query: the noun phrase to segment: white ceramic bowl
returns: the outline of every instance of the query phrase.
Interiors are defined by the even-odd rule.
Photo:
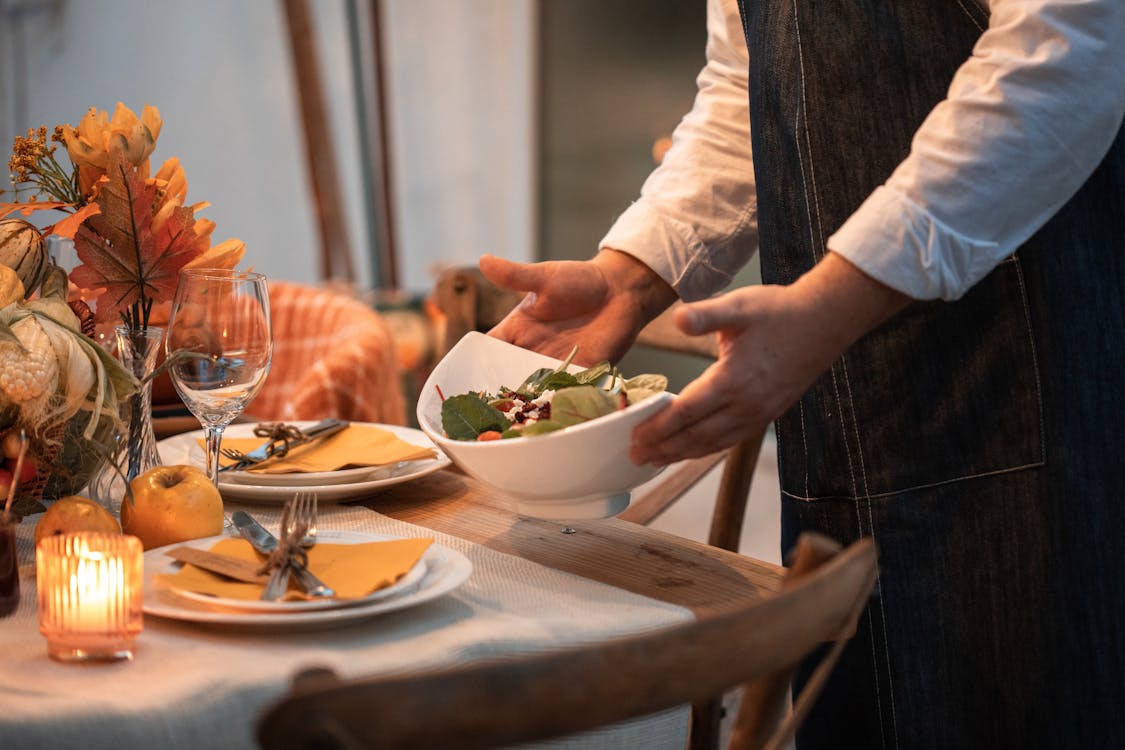
[[[543,435],[486,442],[459,441],[445,437],[441,422],[441,393],[448,397],[472,391],[495,392],[502,386],[516,387],[537,368],[558,366],[560,361],[476,332],[467,333],[437,365],[422,388],[417,407],[417,420],[422,430],[454,463],[470,475],[514,498],[517,512],[524,516],[559,519],[601,518],[618,514],[629,505],[630,491],[659,473],[659,467],[633,465],[628,456],[633,428],[673,400],[671,393],[662,393],[607,416]],[[583,369],[572,365],[571,371]]]

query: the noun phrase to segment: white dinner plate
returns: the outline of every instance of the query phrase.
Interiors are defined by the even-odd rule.
[[[392,465],[358,467],[322,472],[295,472],[274,474],[244,471],[225,471],[220,478],[221,483],[254,486],[273,486],[298,487],[341,484],[349,484],[386,478],[402,473],[409,462],[398,462]],[[200,466],[205,464],[202,448],[195,444],[195,450],[189,458]]]
[[[405,575],[392,585],[371,593],[366,597],[355,599],[316,598],[307,600],[277,601],[247,600],[219,597],[179,588],[174,589],[179,596],[215,607],[256,612],[285,613],[319,610],[361,605],[384,599],[414,590],[425,575],[427,566],[424,554],[417,564]],[[175,573],[183,564],[164,555],[168,549],[185,546],[206,550],[225,537],[220,535],[166,546],[145,552],[145,567],[163,566],[162,572]],[[318,542],[341,544],[358,544],[370,542],[395,540],[401,537],[344,531],[326,530],[318,533]],[[171,566],[165,565],[165,561],[171,561]]]
[[[248,472],[228,472],[219,474],[219,486],[224,498],[253,503],[280,505],[292,496],[294,488],[316,493],[320,502],[341,502],[363,496],[393,485],[412,480],[449,466],[450,461],[421,430],[402,426],[370,423],[353,423],[383,429],[414,445],[433,448],[437,454],[433,458],[402,462],[392,466],[366,467],[330,472],[275,474],[266,475]],[[197,441],[205,434],[201,430],[181,434],[159,441],[158,446],[163,464],[188,464],[203,469],[205,465],[203,452]],[[230,425],[223,434],[233,437],[253,437],[254,423]],[[293,422],[298,427],[304,428],[316,422]]]
[[[467,580],[472,571],[471,561],[460,552],[435,543],[431,545],[423,556],[425,570],[420,580],[411,588],[394,595],[336,608],[277,612],[230,609],[183,596],[175,590],[155,587],[153,575],[174,572],[177,563],[161,553],[150,560],[149,555],[160,550],[145,552],[143,607],[144,615],[173,619],[226,628],[271,632],[307,630],[338,627],[380,615],[409,608],[431,601],[456,589]]]

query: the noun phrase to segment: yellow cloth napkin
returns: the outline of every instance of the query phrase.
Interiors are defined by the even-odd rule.
[[[354,544],[319,543],[308,551],[309,569],[336,591],[336,599],[358,599],[391,585],[408,573],[420,559],[433,540],[428,538],[407,538],[402,539]],[[154,575],[157,585],[233,599],[259,600],[265,585],[235,581],[186,563],[177,573]],[[264,562],[265,557],[258,554],[243,538],[222,539],[210,547],[210,551],[256,562]],[[285,600],[308,599],[291,578]]]
[[[414,445],[401,439],[390,431],[368,425],[350,425],[339,433],[293,449],[283,458],[271,460],[248,471],[273,474],[304,472],[325,472],[351,467],[377,466],[435,457],[437,453],[431,448]],[[265,439],[258,437],[240,438],[224,436],[221,447],[248,452],[260,446]],[[234,461],[223,457],[220,462],[225,465]]]

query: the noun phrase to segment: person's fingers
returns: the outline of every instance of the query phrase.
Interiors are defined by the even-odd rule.
[[[653,441],[644,442],[638,441],[632,445],[630,458],[637,464],[649,463],[657,465],[666,465],[680,460],[705,456],[730,447],[750,434],[750,426],[736,409],[727,408],[713,411],[700,420],[690,423],[680,430]]]
[[[683,430],[692,424],[701,421],[722,408],[725,402],[720,394],[714,394],[709,398],[698,398],[693,396],[690,383],[667,408],[661,410],[634,429],[633,438],[635,443],[658,443]]]
[[[711,418],[718,412],[726,410],[731,400],[727,393],[727,388],[722,384],[721,365],[712,365],[697,379],[688,384],[668,407],[662,410],[635,428],[632,434],[634,459],[642,462],[656,455],[655,447],[699,423]],[[704,455],[716,449],[705,450],[695,455]]]
[[[492,282],[503,287],[529,293],[518,307],[518,312],[542,321],[561,321],[570,319],[571,326],[586,325],[610,300],[609,286],[603,273],[590,261],[547,261],[531,264],[516,263],[485,254],[480,260],[481,272]]]
[[[492,283],[503,288],[515,291],[535,292],[541,290],[546,281],[546,276],[542,267],[538,264],[529,264],[512,261],[488,254],[484,254],[479,259],[478,266],[482,274]]]
[[[701,335],[726,329],[742,327],[745,323],[746,315],[740,296],[734,292],[710,299],[686,304],[676,311],[676,322],[681,331],[689,335]]]

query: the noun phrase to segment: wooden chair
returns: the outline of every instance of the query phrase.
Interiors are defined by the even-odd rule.
[[[684,462],[675,469],[664,473],[660,482],[643,494],[635,494],[630,506],[618,517],[642,524],[650,523],[725,458],[725,463],[711,523],[708,540],[710,545],[737,552],[751,483],[764,435],[759,434],[726,451]],[[431,298],[443,321],[438,340],[438,358],[470,331],[486,331],[498,323],[523,295],[495,287],[474,267],[448,269],[439,276]],[[714,337],[687,337],[673,323],[674,306],[644,329],[638,339],[638,345],[666,351],[712,358],[717,357],[717,344]]]
[[[341,680],[325,669],[298,674],[289,693],[261,714],[257,739],[265,750],[381,748],[386,750],[439,747],[454,750],[491,747],[563,736],[662,711],[748,681],[730,748],[778,748],[788,741],[815,699],[865,605],[877,574],[874,542],[867,538],[845,549],[821,536],[802,536],[793,552],[791,570],[781,591],[765,600],[704,620],[673,626],[657,632],[530,656],[386,676]],[[794,666],[825,641],[835,642],[789,710],[785,692]]]

